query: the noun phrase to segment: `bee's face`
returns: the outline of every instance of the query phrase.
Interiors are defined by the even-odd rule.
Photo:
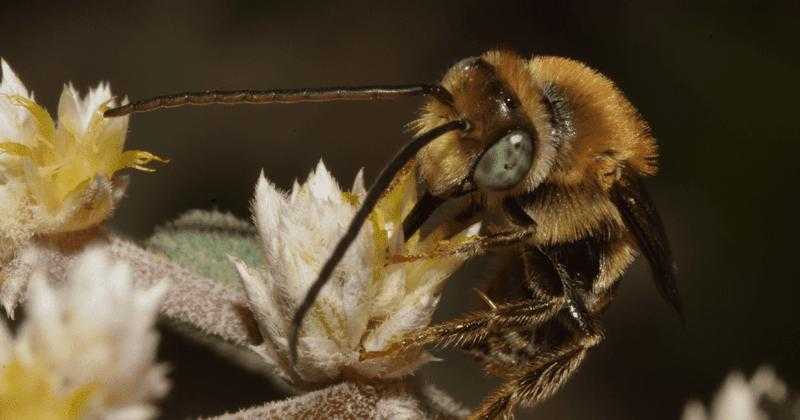
[[[418,123],[421,132],[446,122],[462,118],[471,125],[468,131],[450,133],[428,145],[418,153],[418,166],[421,177],[433,195],[445,197],[462,191],[476,189],[494,196],[514,195],[534,190],[545,181],[565,185],[609,189],[624,166],[644,175],[655,173],[656,147],[644,122],[633,107],[609,79],[579,62],[557,57],[542,57],[526,60],[512,53],[494,51],[475,58],[462,60],[451,68],[442,80],[442,86],[452,93],[453,100],[451,106],[433,100],[427,104]]]
[[[535,121],[530,116],[542,112],[538,90],[531,85],[525,60],[511,54],[497,53],[462,60],[451,68],[445,76],[442,85],[453,94],[453,103],[451,107],[432,102],[428,106],[421,122],[425,127],[437,125],[448,119],[463,119],[469,122],[469,130],[462,133],[453,133],[434,142],[420,152],[420,170],[433,195],[443,196],[475,188],[485,192],[498,193],[510,192],[520,188],[532,188],[542,180],[533,178],[535,173],[540,179],[545,177],[552,159],[542,160],[541,156],[548,154],[547,133],[541,133],[537,123],[549,127],[547,120]],[[517,89],[525,89],[521,96]]]

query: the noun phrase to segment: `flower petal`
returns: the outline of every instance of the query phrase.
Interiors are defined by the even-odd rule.
[[[32,99],[32,95],[29,95],[29,93],[22,82],[10,66],[4,59],[0,59],[0,94],[5,95],[17,95]]]
[[[319,200],[339,200],[341,195],[341,190],[324,164],[323,160],[320,160],[316,168],[309,177],[306,183],[307,186],[312,195]]]
[[[7,140],[21,138],[21,131],[24,130],[25,122],[30,116],[26,110],[11,102],[10,97],[17,96],[32,99],[32,95],[28,91],[9,65],[5,60],[0,59],[0,140]]]
[[[69,83],[64,86],[58,105],[59,124],[61,124],[71,133],[75,136],[82,136],[86,134],[91,122],[102,107],[107,104],[113,107],[114,105],[109,83],[100,83],[97,87],[90,89],[85,98],[82,98],[70,82]]]
[[[367,191],[366,191],[364,179],[364,168],[360,168],[354,179],[353,184],[350,192],[358,196],[365,196]]]

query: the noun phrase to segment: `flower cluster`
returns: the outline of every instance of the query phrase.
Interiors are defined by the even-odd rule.
[[[708,410],[698,401],[693,401],[686,405],[683,414],[682,420],[766,420],[773,418],[763,408],[764,402],[769,402],[774,405],[787,403],[788,397],[788,388],[776,375],[775,371],[769,367],[761,367],[753,375],[749,381],[741,372],[735,371],[729,375],[715,397]],[[794,416],[800,415],[800,405],[796,405]]]
[[[145,151],[123,151],[128,122],[128,117],[112,119],[103,118],[103,111],[116,103],[107,84],[100,84],[83,97],[70,85],[65,85],[59,101],[57,122],[41,107],[5,61],[0,61],[2,76],[0,83],[0,262],[9,257],[13,249],[34,235],[76,231],[98,224],[108,217],[124,190],[124,183],[113,176],[122,169],[130,168],[149,170],[144,166],[153,160],[165,161]]]
[[[418,233],[407,241],[402,232],[402,221],[417,197],[415,180],[411,173],[405,173],[383,197],[318,298],[305,321],[299,337],[299,359],[296,365],[289,363],[287,338],[291,329],[291,318],[330,252],[344,232],[365,195],[362,174],[357,176],[351,191],[342,191],[321,161],[303,185],[295,183],[289,195],[280,191],[262,176],[258,182],[253,203],[254,220],[263,243],[265,267],[251,268],[240,261],[234,260],[246,290],[250,307],[257,320],[264,343],[255,349],[280,376],[296,386],[334,382],[343,378],[395,378],[408,374],[432,357],[420,350],[377,357],[364,357],[365,353],[385,350],[408,333],[428,325],[436,305],[443,282],[463,261],[463,256],[446,256],[394,263],[391,257],[402,254],[420,254],[437,247],[442,235],[435,231],[421,239]],[[451,239],[456,243],[476,234],[479,226],[475,225]]]
[[[0,321],[0,418],[83,419],[145,419],[157,414],[152,401],[164,395],[168,388],[165,366],[154,363],[158,338],[154,325],[159,306],[166,290],[166,284],[162,283],[147,290],[134,290],[129,267],[125,264],[112,262],[105,250],[95,248],[87,250],[71,267],[64,288],[53,289],[41,272],[31,282],[26,318],[14,338]]]

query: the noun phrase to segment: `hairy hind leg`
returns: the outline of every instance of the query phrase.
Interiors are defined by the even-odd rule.
[[[475,419],[508,419],[513,418],[513,409],[519,405],[533,406],[553,395],[572,375],[580,365],[590,348],[598,344],[603,338],[602,334],[595,325],[592,333],[587,334],[575,331],[572,339],[550,351],[542,351],[517,370],[506,376],[507,381],[491,394],[469,418]]]
[[[530,328],[552,319],[562,308],[564,304],[564,298],[557,297],[547,300],[526,300],[500,305],[491,304],[491,310],[473,313],[463,317],[425,328],[415,332],[383,351],[367,353],[362,357],[366,359],[380,357],[393,353],[432,344],[439,347],[462,347],[481,343],[491,334],[500,329]]]

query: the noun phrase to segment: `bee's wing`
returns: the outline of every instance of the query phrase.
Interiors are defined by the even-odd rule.
[[[677,284],[676,266],[661,218],[640,177],[629,173],[624,173],[620,181],[612,187],[611,194],[612,200],[620,213],[626,226],[636,239],[639,248],[649,262],[654,280],[660,294],[667,302],[673,306],[683,321],[683,311]]]

